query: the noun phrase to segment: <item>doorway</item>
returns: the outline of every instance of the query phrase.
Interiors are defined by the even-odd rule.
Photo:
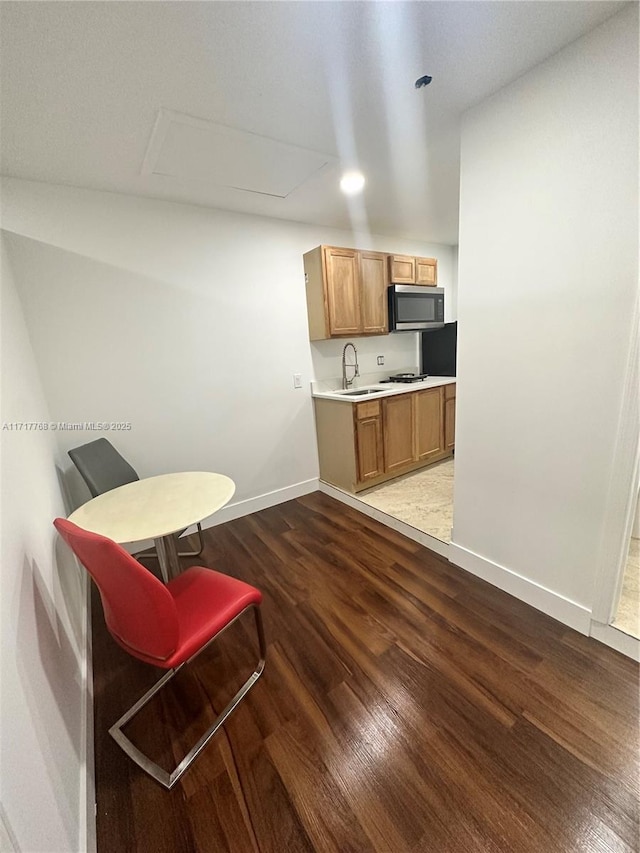
[[[450,544],[453,519],[453,500],[454,458],[448,458],[427,467],[358,493],[357,497],[364,503],[446,544]]]
[[[620,594],[612,623],[612,627],[640,640],[640,493],[636,502],[634,523],[630,537]]]

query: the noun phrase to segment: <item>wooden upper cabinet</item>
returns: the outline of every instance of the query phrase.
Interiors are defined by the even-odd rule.
[[[419,285],[433,286],[437,286],[437,260],[433,258],[415,258],[415,283]]]
[[[415,283],[415,257],[399,255],[389,255],[389,277],[391,283],[405,284],[411,284]]]
[[[443,407],[444,395],[442,386],[417,392],[415,396],[415,421],[416,455],[417,459],[423,461],[435,457],[441,456],[445,448],[445,440],[444,411]]]
[[[382,253],[368,252],[359,252],[360,268],[360,293],[362,328],[362,334],[386,334],[388,330],[387,288],[388,282],[386,267],[386,255]]]
[[[390,282],[433,286],[437,285],[437,260],[432,258],[422,258],[327,246],[320,246],[303,256],[304,264],[310,340],[321,340],[336,337],[349,337],[359,335],[380,335],[388,333],[387,289]]]
[[[414,433],[414,406],[415,394],[407,393],[383,399],[383,431],[384,453],[384,472],[392,472],[397,469],[401,469],[415,461]]]
[[[329,320],[329,334],[338,336],[358,333],[361,329],[358,259],[357,254],[354,250],[329,247],[324,247],[323,252],[328,316]]]
[[[426,258],[398,255],[389,255],[389,275],[391,283],[402,284],[412,284],[428,286],[437,286],[437,258]]]
[[[303,255],[305,273],[309,331],[311,340],[369,334],[388,334],[386,253],[362,252],[353,249],[321,246]]]

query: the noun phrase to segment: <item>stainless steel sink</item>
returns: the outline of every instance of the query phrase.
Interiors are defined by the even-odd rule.
[[[374,394],[378,394],[385,390],[380,388],[373,389],[360,389],[349,391],[339,392],[343,396],[361,396]]]

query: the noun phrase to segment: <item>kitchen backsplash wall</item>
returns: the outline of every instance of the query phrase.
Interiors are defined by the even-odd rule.
[[[375,382],[399,372],[418,372],[419,362],[419,334],[414,332],[388,334],[384,336],[358,337],[312,342],[311,349],[314,379],[319,382],[342,378],[342,354],[345,344],[350,341],[356,345],[360,372],[360,376],[356,381],[356,386]],[[384,356],[384,366],[377,365],[377,356]],[[349,350],[348,359],[352,360],[353,354]]]

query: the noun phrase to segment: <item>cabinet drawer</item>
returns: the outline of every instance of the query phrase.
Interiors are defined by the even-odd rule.
[[[355,406],[356,410],[356,418],[359,420],[379,416],[381,411],[380,406],[380,399],[363,403],[360,403]]]
[[[448,400],[456,397],[456,383],[451,383],[453,384],[448,384],[444,386],[444,390],[445,400]]]

